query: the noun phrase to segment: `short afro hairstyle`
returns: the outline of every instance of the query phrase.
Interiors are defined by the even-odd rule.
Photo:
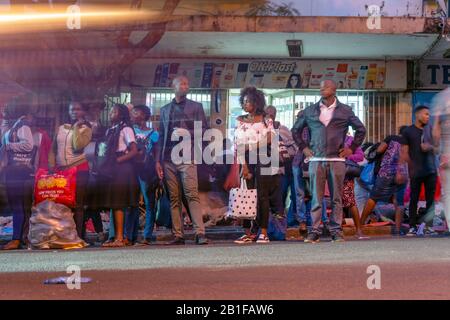
[[[422,110],[427,109],[425,110],[430,110],[430,108],[428,106],[424,105],[420,105],[418,106],[414,109],[414,113],[416,113]]]
[[[248,101],[255,105],[256,109],[256,114],[261,115],[265,115],[265,111],[264,110],[266,106],[266,103],[264,93],[260,90],[259,90],[254,87],[250,86],[245,88],[241,90],[239,100],[241,107],[245,106],[244,105],[244,98],[247,97]]]

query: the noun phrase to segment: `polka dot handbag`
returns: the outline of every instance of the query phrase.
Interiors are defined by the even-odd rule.
[[[228,209],[227,216],[234,219],[242,219],[255,220],[257,213],[257,189],[247,189],[247,185],[245,179],[241,179],[241,183],[240,188],[233,188],[230,190],[229,203]]]

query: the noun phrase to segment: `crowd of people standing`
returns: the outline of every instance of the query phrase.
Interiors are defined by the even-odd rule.
[[[257,189],[257,214],[255,220],[242,220],[245,234],[234,242],[239,244],[254,243],[269,243],[268,229],[270,214],[287,215],[288,224],[299,228],[300,238],[307,243],[319,242],[323,231],[329,231],[333,242],[344,242],[343,226],[345,212],[353,219],[357,239],[365,239],[363,228],[378,202],[391,202],[395,208],[395,234],[402,234],[401,226],[405,215],[405,190],[409,187],[410,191],[408,235],[417,235],[419,225],[418,204],[421,187],[425,188],[427,217],[424,222],[431,233],[438,168],[436,163],[441,133],[439,125],[445,123],[440,117],[435,130],[430,124],[430,112],[428,106],[418,106],[415,110],[415,121],[413,125],[401,128],[399,135],[390,135],[378,144],[363,143],[366,137],[365,126],[349,107],[339,101],[336,95],[336,84],[330,80],[321,82],[320,101],[300,111],[291,130],[276,121],[276,107],[266,105],[264,93],[253,86],[242,89],[239,101],[244,113],[237,118],[234,134],[234,147],[240,167],[240,175],[250,189]],[[2,135],[0,154],[4,165],[2,172],[9,206],[13,215],[13,238],[2,248],[6,250],[18,249],[26,243],[33,200],[33,178],[35,171],[42,168],[51,171],[76,168],[76,203],[72,209],[77,232],[80,239],[86,236],[85,221],[92,217],[98,233],[103,233],[99,212],[108,209],[111,213],[109,232],[103,247],[121,247],[138,242],[139,220],[139,200],[142,195],[145,206],[145,227],[140,244],[152,244],[155,221],[155,188],[163,183],[169,194],[173,239],[169,245],[185,245],[182,209],[187,208],[194,228],[196,245],[208,245],[201,207],[197,165],[194,160],[195,149],[202,149],[202,143],[192,138],[189,145],[190,155],[181,154],[184,160],[190,157],[190,161],[177,162],[173,155],[184,132],[195,136],[196,123],[201,123],[202,134],[209,128],[202,104],[186,98],[189,91],[189,80],[182,75],[173,80],[175,98],[161,109],[158,131],[146,126],[152,114],[146,105],[130,107],[116,103],[109,111],[110,126],[101,134],[86,118],[88,107],[78,100],[69,104],[69,120],[57,128],[53,142],[45,131],[37,129],[33,123],[33,117],[23,105],[6,106],[4,117],[12,124]],[[362,168],[371,168],[372,181],[369,185],[360,177]],[[94,161],[89,161],[85,150],[94,143]],[[349,127],[353,128],[353,136],[348,135]],[[290,193],[290,207],[285,208]]]

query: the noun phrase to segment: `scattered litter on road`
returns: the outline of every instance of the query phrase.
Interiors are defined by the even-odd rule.
[[[73,283],[73,278],[67,277],[59,277],[55,278],[47,279],[44,281],[44,284],[66,284],[69,278],[70,278],[70,282],[68,283]],[[92,282],[92,279],[90,278],[80,278],[79,281],[81,283],[88,283]]]

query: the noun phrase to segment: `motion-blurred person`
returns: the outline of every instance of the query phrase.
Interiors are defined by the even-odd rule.
[[[24,225],[31,215],[32,196],[33,186],[34,163],[37,149],[34,145],[33,135],[31,129],[31,125],[26,118],[28,106],[20,103],[11,103],[6,106],[4,113],[5,117],[14,125],[5,133],[2,139],[2,147],[6,156],[5,179],[6,191],[8,203],[13,215],[13,233],[12,240],[3,247],[4,250],[13,250],[21,248],[22,244],[27,242],[27,236],[24,232]]]
[[[439,148],[440,156],[440,163],[439,167],[440,171],[440,176],[443,188],[442,189],[445,217],[446,217],[447,227],[450,233],[450,87],[437,94],[433,102],[433,116],[435,116],[435,120],[433,128],[433,135],[434,147]]]

